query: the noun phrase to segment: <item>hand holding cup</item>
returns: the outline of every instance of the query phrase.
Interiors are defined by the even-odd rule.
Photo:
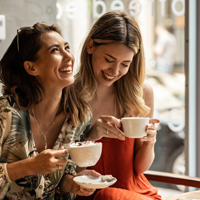
[[[142,141],[144,141],[148,142],[153,140],[156,136],[157,126],[155,123],[159,123],[161,121],[157,119],[150,119],[147,117],[124,117],[126,118],[121,118],[121,121],[124,132],[123,132],[115,125],[116,128],[127,137],[132,138],[141,138]]]
[[[123,117],[125,118],[121,118],[122,128],[123,126],[124,134],[125,136],[131,138],[142,138],[146,136],[147,136],[146,130],[146,126],[147,126],[149,122],[149,118],[141,117]],[[117,126],[115,126],[117,129],[123,133]]]

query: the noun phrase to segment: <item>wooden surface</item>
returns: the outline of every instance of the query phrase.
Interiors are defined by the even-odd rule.
[[[193,200],[200,199],[200,190],[196,190],[198,191],[194,191],[181,194],[170,198],[167,200],[187,200],[188,199]]]
[[[193,187],[200,188],[200,178],[196,177],[192,177],[185,175],[180,175],[171,173],[163,172],[149,170],[144,173],[144,174],[150,182],[151,181],[163,182],[167,183],[179,185],[191,186]],[[199,198],[200,200],[200,195]]]

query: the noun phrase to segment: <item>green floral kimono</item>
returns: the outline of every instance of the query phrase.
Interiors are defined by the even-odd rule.
[[[11,181],[8,175],[6,165],[13,162],[36,156],[37,154],[37,150],[34,142],[30,123],[29,112],[18,109],[15,103],[13,98],[10,96],[4,96],[0,98],[0,199],[10,199],[15,200],[22,199],[20,200],[46,199],[51,200],[56,199],[60,200],[63,199],[70,200],[75,198],[75,195],[70,193],[60,194],[57,187],[62,177],[64,172],[72,174],[75,174],[75,165],[69,161],[66,166],[65,169],[61,169],[49,174],[46,176],[40,174],[27,176],[15,181]],[[89,126],[91,123],[91,112],[89,112],[87,118],[87,123],[80,123],[76,128],[71,124],[69,116],[67,116],[63,125],[60,133],[56,142],[53,149],[57,150],[62,146],[67,149],[70,142],[78,140],[79,141],[84,139],[83,131],[89,128]]]

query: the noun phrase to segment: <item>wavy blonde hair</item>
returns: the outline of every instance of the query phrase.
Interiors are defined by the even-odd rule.
[[[130,48],[134,52],[134,56],[129,69],[128,73],[115,82],[115,86],[117,94],[117,107],[119,110],[120,116],[124,116],[125,114],[129,116],[144,116],[148,114],[150,109],[145,105],[143,97],[143,87],[145,75],[145,67],[144,52],[142,38],[140,30],[138,25],[135,19],[126,13],[117,11],[108,12],[98,19],[91,29],[83,45],[81,53],[80,63],[80,67],[78,72],[75,77],[75,83],[79,91],[80,96],[87,101],[91,100],[97,88],[97,85],[93,70],[91,63],[91,55],[87,53],[87,46],[91,39],[93,39],[94,45],[97,46],[113,43],[117,43],[124,44]]]

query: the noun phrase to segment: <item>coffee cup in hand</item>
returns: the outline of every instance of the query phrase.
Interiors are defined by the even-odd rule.
[[[102,152],[102,143],[100,142],[85,141],[83,142],[78,142],[70,144],[68,151],[69,151],[70,156],[72,160],[73,161],[80,167],[84,167],[93,166],[96,164],[100,157]]]
[[[147,135],[146,131],[145,133],[146,127],[146,126],[149,122],[149,118],[141,117],[123,117],[125,118],[121,118],[121,121],[124,132],[124,135],[129,138],[141,138]],[[117,127],[116,128],[119,130]]]

